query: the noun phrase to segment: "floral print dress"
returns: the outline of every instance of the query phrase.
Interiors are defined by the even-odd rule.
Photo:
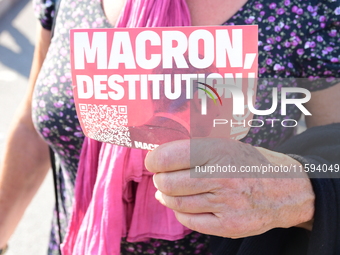
[[[274,86],[280,91],[282,87],[304,87],[310,91],[314,91],[326,88],[340,82],[335,78],[340,76],[340,0],[307,1],[303,0],[250,0],[232,17],[222,25],[242,25],[247,24],[258,25],[259,31],[259,79],[256,101],[256,109],[269,109],[271,105],[271,91]],[[33,120],[37,129],[54,151],[60,165],[60,171],[58,175],[58,190],[60,199],[59,203],[62,238],[64,238],[71,212],[74,193],[74,187],[79,157],[84,137],[77,117],[73,100],[69,53],[69,28],[108,28],[112,27],[106,18],[99,0],[62,0],[58,12],[54,34],[49,50],[37,81],[33,98]],[[174,242],[153,239],[144,243],[129,243],[122,239],[121,248],[121,254],[160,254],[164,255],[191,254],[208,254],[208,237],[194,232],[183,239]],[[294,128],[266,123],[262,128],[252,127],[243,141],[250,144],[267,148],[273,148],[287,139],[294,134]],[[51,29],[56,3],[51,0],[35,0],[34,4],[35,12],[44,28]],[[48,251],[49,255],[58,254],[58,247],[60,243],[55,211],[53,219],[51,234],[51,239]],[[301,114],[300,110],[293,105],[288,105],[286,119],[298,120]],[[254,118],[264,120],[281,118],[280,104],[274,113],[268,116],[254,116]],[[295,98],[300,95],[292,93],[286,97]]]

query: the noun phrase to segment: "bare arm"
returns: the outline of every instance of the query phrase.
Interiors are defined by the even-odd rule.
[[[39,25],[37,32],[37,40],[30,75],[28,91],[16,114],[13,119],[6,145],[3,159],[0,166],[0,248],[4,247],[21,218],[26,208],[41,184],[46,175],[49,168],[49,161],[48,148],[46,144],[38,134],[34,128],[31,116],[31,109],[32,95],[35,83],[41,67],[46,55],[50,42],[50,31],[44,29]]]

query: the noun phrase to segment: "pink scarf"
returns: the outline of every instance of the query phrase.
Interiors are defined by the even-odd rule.
[[[126,237],[128,242],[137,242],[146,241],[150,238],[170,240],[177,240],[192,232],[177,221],[173,211],[161,205],[154,197],[156,190],[153,184],[152,175],[144,168],[144,159],[146,155],[146,151],[121,147],[109,144],[103,144],[85,137],[80,159],[75,188],[75,200],[71,219],[65,240],[61,246],[63,255],[86,255],[90,254],[111,255],[120,254],[120,245],[122,237]],[[176,26],[190,26],[190,15],[185,0],[127,0],[125,7],[115,27],[153,27]]]

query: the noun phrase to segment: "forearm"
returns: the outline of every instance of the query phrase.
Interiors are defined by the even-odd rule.
[[[6,148],[1,166],[0,179],[0,247],[4,246],[15,229],[23,214],[26,208],[41,184],[49,168],[48,151],[47,146],[34,130],[30,130],[21,123],[9,134],[8,145]]]
[[[47,145],[39,135],[33,125],[31,114],[31,101],[36,80],[45,57],[50,43],[50,31],[45,30],[39,25],[37,31],[37,40],[31,70],[28,89],[25,98],[19,107],[17,113],[14,117],[6,143],[3,158],[0,165],[0,248],[4,247],[9,238],[22,216],[26,208],[41,184],[49,168],[49,158]]]

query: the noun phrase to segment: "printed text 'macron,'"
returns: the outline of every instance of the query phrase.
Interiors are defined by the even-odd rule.
[[[232,29],[231,33],[225,29],[218,29],[213,33],[208,30],[202,29],[195,30],[188,35],[180,31],[172,30],[163,31],[159,34],[153,31],[147,29],[138,33],[133,42],[129,32],[125,31],[115,31],[110,39],[107,32],[93,32],[91,38],[87,32],[75,32],[73,41],[74,49],[74,68],[79,70],[84,69],[87,63],[96,63],[98,69],[118,69],[123,65],[125,69],[135,69],[139,67],[148,70],[153,69],[161,65],[164,68],[173,68],[175,63],[177,68],[189,68],[185,55],[192,66],[196,68],[207,68],[213,65],[217,68],[237,68],[250,69],[252,66],[256,57],[256,53],[246,53],[243,60],[243,29]],[[108,40],[112,41],[111,48],[108,50]],[[152,49],[152,53],[148,52],[147,49]]]

